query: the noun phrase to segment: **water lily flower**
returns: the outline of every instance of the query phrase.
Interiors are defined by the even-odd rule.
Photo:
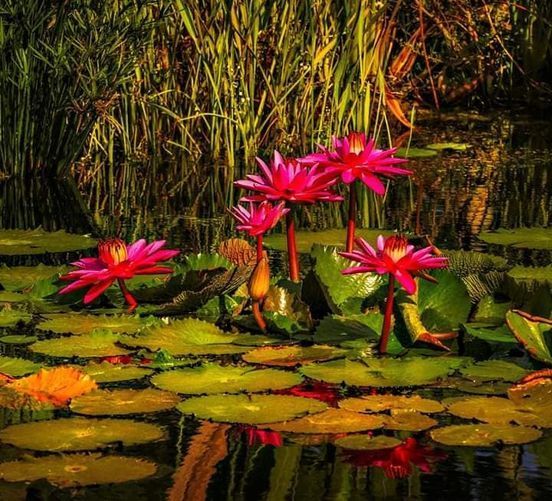
[[[98,258],[86,257],[72,263],[78,269],[70,272],[60,277],[61,280],[74,282],[60,290],[58,294],[67,294],[74,291],[89,287],[84,297],[84,303],[89,304],[101,295],[116,281],[121,289],[131,312],[138,305],[135,299],[126,287],[125,281],[138,275],[167,274],[173,271],[170,267],[158,266],[157,262],[169,260],[178,255],[180,251],[163,249],[166,242],[162,240],[147,244],[146,240],[141,239],[129,245],[117,238],[99,242],[98,247]]]
[[[274,447],[281,447],[283,444],[283,438],[281,433],[268,430],[262,430],[252,426],[241,425],[233,429],[233,435],[244,433],[247,438],[248,446],[261,445],[270,445]]]
[[[327,169],[347,185],[359,180],[375,193],[379,195],[385,195],[385,186],[379,177],[392,177],[400,175],[411,175],[412,171],[396,166],[408,161],[406,159],[393,157],[398,148],[393,148],[386,150],[376,149],[374,138],[367,140],[365,133],[352,132],[347,136],[342,138],[332,137],[332,150],[320,145],[320,152],[310,154],[298,160],[305,165],[317,165]],[[356,200],[356,191],[354,184],[349,189],[349,212],[346,250],[350,252],[353,248],[355,226]]]
[[[265,200],[259,204],[249,203],[249,211],[244,207],[239,205],[229,210],[232,215],[239,223],[236,227],[239,231],[247,232],[251,237],[257,237],[265,233],[276,226],[282,216],[288,213],[290,209],[285,208],[285,203],[281,202],[275,206]]]
[[[410,437],[403,443],[393,448],[377,450],[373,451],[351,450],[346,451],[344,455],[346,461],[357,467],[381,467],[388,478],[395,479],[404,478],[412,474],[414,465],[424,473],[431,473],[435,463],[446,458],[446,453],[429,447],[420,445],[415,438]]]
[[[382,332],[379,349],[380,353],[386,353],[388,339],[390,331],[394,297],[394,280],[396,279],[408,294],[414,294],[416,290],[416,283],[414,277],[418,276],[433,281],[432,277],[426,274],[424,270],[448,267],[448,259],[442,256],[434,255],[435,248],[431,245],[416,251],[414,246],[410,245],[404,236],[392,236],[385,239],[381,234],[377,240],[377,249],[375,249],[362,238],[356,238],[356,242],[358,249],[351,252],[341,252],[340,255],[360,264],[343,270],[342,274],[346,275],[359,273],[374,272],[381,275],[389,273],[389,286]]]
[[[262,159],[256,158],[260,169],[260,174],[249,174],[245,180],[236,181],[234,186],[255,192],[256,193],[245,197],[241,200],[251,202],[274,201],[283,202],[288,206],[292,204],[310,204],[320,201],[343,201],[342,197],[330,190],[331,186],[335,184],[336,180],[334,175],[323,171],[316,166],[310,167],[304,165],[293,159],[285,159],[279,152],[275,150],[273,160],[267,165]],[[290,210],[286,215],[286,225],[289,263],[290,267],[290,278],[294,281],[299,281],[299,271],[295,235],[295,228],[293,215]]]
[[[272,391],[276,394],[291,395],[306,398],[316,399],[326,403],[332,407],[337,407],[341,396],[337,386],[322,382],[314,382],[310,383],[306,383],[287,389]]]

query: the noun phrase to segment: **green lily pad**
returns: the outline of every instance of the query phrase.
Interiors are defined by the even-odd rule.
[[[75,417],[13,425],[0,431],[0,441],[7,444],[24,449],[52,452],[65,451],[82,451],[99,449],[109,447],[114,444],[121,444],[129,446],[160,440],[165,436],[161,428],[153,424],[123,419],[95,419]]]
[[[175,358],[167,350],[160,350],[153,354],[145,354],[146,360],[142,361],[141,366],[147,368],[164,370],[173,369],[178,367],[189,366],[199,363],[199,359],[193,358]],[[229,346],[227,345],[210,345],[213,346]]]
[[[481,395],[506,395],[508,390],[510,387],[510,383],[499,381],[483,382],[479,380],[472,381],[465,379],[458,379],[454,381],[454,387],[458,390],[465,393]]]
[[[462,325],[462,327],[469,337],[476,338],[487,342],[488,343],[493,344],[500,343],[517,345],[517,340],[506,326],[494,327],[483,327],[480,323],[472,324],[468,323]]]
[[[0,230],[0,255],[30,255],[71,251],[80,250],[96,247],[97,241],[89,236],[66,233],[65,231],[47,232],[41,229],[33,230]]]
[[[30,295],[18,292],[13,292],[4,290],[0,292],[0,303],[19,303],[27,301]]]
[[[144,320],[137,316],[123,315],[109,315],[69,314],[57,314],[45,315],[46,320],[42,321],[37,325],[37,329],[44,331],[50,331],[56,333],[88,334],[98,329],[106,329],[116,333],[133,333],[144,327]]]
[[[471,380],[484,382],[487,381],[501,381],[514,382],[522,378],[529,371],[527,371],[518,365],[507,361],[499,360],[488,360],[486,361],[480,362],[468,365],[460,369],[460,373],[462,376]]]
[[[551,265],[543,267],[531,267],[517,266],[511,269],[508,273],[509,276],[516,280],[525,281],[529,281],[552,282],[552,267]]]
[[[431,150],[441,151],[445,150],[462,151],[466,151],[471,146],[467,143],[445,142],[440,143],[434,143],[426,145],[426,149],[427,148]]]
[[[426,430],[437,425],[438,421],[423,414],[415,411],[409,411],[401,410],[396,412],[392,412],[391,416],[385,419],[385,428],[389,430],[400,431],[406,431],[417,432]]]
[[[22,291],[30,288],[38,282],[64,273],[70,269],[66,266],[47,266],[40,264],[36,266],[18,266],[14,267],[0,266],[0,283],[7,291]]]
[[[279,346],[288,343],[289,339],[280,338],[261,335],[243,334],[239,334],[233,338],[232,343],[237,345],[251,347],[257,347],[278,345]]]
[[[309,365],[301,368],[300,372],[305,376],[313,379],[335,384],[343,382],[349,385],[371,387],[406,387],[430,384],[452,373],[467,362],[463,359],[450,357],[434,358],[413,357],[400,359],[384,358],[386,359],[366,358],[361,361],[339,360],[318,364]]]
[[[424,413],[438,413],[444,411],[444,407],[439,401],[422,398],[418,395],[407,396],[397,395],[366,395],[359,398],[348,398],[339,402],[339,407],[356,412],[380,412],[390,410],[399,410],[416,411]]]
[[[345,449],[354,450],[372,450],[391,449],[401,444],[401,441],[393,437],[382,435],[377,436],[372,438],[369,434],[353,434],[337,439],[334,444]]]
[[[495,325],[499,325],[503,324],[506,313],[511,309],[511,301],[497,302],[492,295],[486,295],[481,299],[477,305],[476,310],[473,316],[473,321],[481,323],[491,323]]]
[[[508,326],[516,338],[533,358],[552,365],[552,321],[543,319],[533,320],[524,315],[514,310],[507,313],[506,320]]]
[[[213,363],[209,363],[198,367],[178,369],[157,374],[151,380],[154,385],[162,389],[184,394],[195,394],[238,393],[243,391],[256,392],[289,388],[302,383],[302,377],[296,373],[274,369],[257,369],[250,367],[223,366]]]
[[[116,344],[119,339],[118,335],[110,331],[103,331],[99,330],[87,335],[70,336],[38,341],[30,346],[30,350],[37,353],[54,357],[70,358],[74,357],[87,358],[101,357],[123,355],[129,354],[129,351]]]
[[[540,426],[546,424],[546,420],[524,408],[521,408],[509,399],[498,397],[476,396],[451,399],[445,402],[448,412],[453,415],[467,419],[476,419],[483,422],[494,424],[514,424],[529,426]]]
[[[165,350],[176,356],[192,354],[230,354],[247,352],[248,348],[237,346],[222,346],[232,343],[236,336],[226,333],[213,324],[193,318],[180,319],[164,325],[152,327],[137,336],[123,336],[121,342],[128,346],[148,349],[153,352],[159,350]]]
[[[510,445],[523,444],[529,443],[539,439],[542,435],[542,432],[533,428],[509,425],[483,424],[472,424],[468,425],[453,425],[435,429],[430,432],[431,439],[444,445],[455,446],[489,447],[499,443]]]
[[[50,484],[62,488],[71,488],[94,485],[120,483],[140,480],[156,473],[157,469],[155,464],[144,459],[111,455],[106,457],[99,454],[72,454],[68,455],[53,455],[36,458],[28,455],[16,461],[0,463],[0,479],[9,482],[33,482],[45,478]]]
[[[16,325],[21,322],[25,323],[31,321],[32,317],[29,313],[19,310],[9,308],[5,308],[0,311],[0,327],[11,327]]]
[[[313,245],[317,244],[323,246],[344,247],[346,238],[346,229],[330,229],[322,231],[296,231],[296,239],[298,252],[303,253],[309,253]],[[271,234],[264,237],[264,243],[268,248],[280,251],[287,251],[287,238],[285,234]],[[394,233],[388,230],[356,229],[356,237],[362,237],[370,243],[375,245],[377,237],[380,235],[388,236]]]
[[[434,149],[422,148],[418,148],[413,147],[409,148],[399,148],[396,153],[397,157],[401,157],[405,158],[416,159],[428,158],[433,157],[437,155],[437,151]]]
[[[6,344],[22,345],[35,343],[39,339],[35,336],[17,335],[8,335],[6,336],[0,337],[0,342]]]
[[[479,234],[478,238],[490,244],[509,246],[517,248],[537,249],[552,250],[552,228],[544,228],[534,227],[532,228],[519,228],[510,230],[506,229],[499,229],[495,231],[484,232]]]
[[[91,362],[84,366],[76,367],[88,375],[98,383],[110,383],[130,381],[144,378],[153,374],[153,370],[147,368],[132,366],[134,365],[114,364],[108,362],[94,363],[96,362]]]
[[[519,409],[528,411],[538,415],[542,420],[546,422],[543,426],[552,427],[552,380],[548,378],[535,380],[525,384],[516,385],[508,389],[508,397]]]
[[[366,314],[339,316],[335,315],[324,317],[321,321],[315,333],[315,340],[320,343],[338,343],[349,342],[355,340],[366,340],[376,342],[379,340],[383,322],[383,314],[371,312]]]
[[[131,389],[103,390],[97,390],[72,400],[70,407],[73,412],[79,414],[93,416],[104,416],[117,415],[140,414],[150,413],[164,411],[173,408],[180,402],[180,398],[173,393],[163,391],[150,388],[139,390]]]
[[[327,408],[326,404],[314,399],[281,395],[211,395],[191,398],[181,403],[176,407],[184,414],[191,414],[202,419],[211,419],[218,422],[223,422],[249,424],[265,424],[286,421],[322,411]]]
[[[0,373],[13,377],[21,377],[33,373],[37,371],[41,368],[41,365],[26,359],[20,358],[13,358],[4,356],[0,356]]]
[[[326,410],[312,415],[308,415],[297,419],[279,423],[272,424],[268,427],[275,431],[292,433],[311,434],[328,434],[351,433],[381,428],[385,422],[382,416],[362,414],[341,409],[330,408]]]
[[[299,365],[305,365],[313,362],[330,360],[343,357],[348,351],[326,345],[315,345],[308,347],[296,346],[266,347],[258,348],[242,356],[243,360],[250,363],[273,366],[292,367]]]

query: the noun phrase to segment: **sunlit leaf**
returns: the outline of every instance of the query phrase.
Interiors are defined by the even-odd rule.
[[[0,327],[9,327],[17,325],[19,323],[24,323],[32,321],[32,316],[28,313],[24,311],[15,309],[5,308],[0,310]]]
[[[80,314],[76,313],[74,314],[57,314],[45,315],[46,320],[37,324],[37,328],[44,331],[50,331],[56,333],[89,334],[98,329],[107,329],[115,333],[133,333],[143,328],[146,324],[144,320],[137,316],[123,315],[98,315]]]
[[[552,365],[552,321],[538,318],[534,318],[529,315],[514,310],[507,313],[506,318],[507,324],[519,343],[523,345],[529,354],[536,359]]]
[[[353,434],[340,438],[335,441],[335,445],[336,445],[345,449],[354,450],[372,450],[391,449],[401,444],[401,441],[393,437],[389,437],[384,435],[373,437],[367,434]]]
[[[91,362],[86,365],[77,367],[82,371],[88,375],[98,383],[111,383],[135,380],[145,378],[153,373],[152,369],[123,364],[114,364],[105,361],[99,363]]]
[[[398,409],[403,410],[416,411],[424,413],[436,413],[444,411],[444,407],[439,401],[422,398],[418,395],[407,396],[387,394],[389,395],[365,395],[359,398],[348,398],[339,402],[339,407],[356,412],[379,412]]]
[[[63,252],[86,249],[96,246],[97,242],[96,240],[86,235],[79,235],[66,233],[65,231],[47,232],[41,229],[33,230],[0,230],[0,255],[24,255]]]
[[[479,233],[478,238],[490,244],[510,246],[517,248],[538,249],[543,249],[548,250],[552,249],[552,229],[546,228],[533,227],[533,228],[500,229],[493,231]]]
[[[38,338],[36,336],[16,335],[8,335],[0,337],[0,342],[6,344],[20,345],[31,344],[37,341]]]
[[[511,444],[513,445],[529,443],[539,439],[542,435],[542,432],[533,428],[509,425],[483,424],[469,424],[464,425],[453,425],[435,429],[430,432],[431,439],[444,445],[455,446],[489,447],[498,443]]]
[[[20,377],[38,371],[42,365],[22,358],[15,358],[3,356],[0,356],[0,373],[3,374],[14,377]]]
[[[56,338],[38,341],[30,346],[30,350],[34,352],[54,357],[69,358],[76,357],[89,358],[122,355],[125,355],[131,352],[116,344],[119,340],[119,335],[109,331],[98,330],[91,334]]]
[[[445,142],[440,143],[434,143],[426,145],[427,149],[439,151],[445,150],[460,151],[466,151],[471,146],[467,143]]]
[[[250,363],[287,367],[293,367],[299,365],[304,365],[318,361],[325,361],[343,357],[348,351],[326,345],[314,345],[309,347],[295,346],[287,346],[266,347],[258,348],[242,356],[243,360]]]
[[[480,381],[504,381],[515,382],[529,372],[518,365],[507,361],[499,360],[488,360],[468,365],[460,369],[461,375],[469,379]]]
[[[438,421],[418,412],[401,409],[397,411],[392,411],[391,416],[385,419],[385,428],[390,430],[419,432],[433,427],[437,425]]]
[[[7,291],[22,291],[30,288],[38,282],[42,280],[61,275],[68,270],[68,266],[47,266],[40,264],[36,266],[18,266],[14,267],[0,266],[0,283]]]
[[[437,151],[435,149],[423,148],[409,147],[411,148],[399,148],[396,153],[397,157],[400,157],[414,159],[420,159],[433,157],[437,155]]]

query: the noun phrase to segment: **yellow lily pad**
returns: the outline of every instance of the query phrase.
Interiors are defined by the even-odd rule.
[[[372,450],[391,449],[401,444],[400,440],[390,436],[381,435],[373,437],[367,434],[353,434],[337,439],[334,444],[345,449],[354,450]]]
[[[525,444],[537,440],[542,436],[542,432],[533,428],[509,425],[485,424],[471,424],[467,425],[453,425],[435,429],[430,432],[431,439],[444,445],[455,446],[489,447],[499,443],[503,443],[508,445]]]
[[[91,248],[96,246],[97,242],[96,240],[87,235],[80,235],[68,233],[62,230],[54,232],[49,232],[39,229],[30,230],[0,230],[0,255],[32,255],[48,253],[65,252]]]
[[[37,324],[37,329],[57,333],[68,333],[80,335],[89,334],[98,329],[106,329],[116,333],[133,333],[144,327],[145,323],[140,317],[127,315],[92,315],[90,314],[69,313],[65,314],[55,314],[45,315],[45,320]]]
[[[386,418],[385,423],[385,428],[390,430],[403,431],[410,431],[414,432],[421,431],[431,428],[437,425],[438,421],[425,415],[415,411],[401,410],[393,411],[390,417]]]
[[[397,395],[368,395],[358,398],[348,398],[339,402],[339,407],[356,412],[379,412],[397,409],[422,412],[423,413],[436,413],[444,411],[444,407],[439,401],[423,398],[418,395],[407,396]]]
[[[348,352],[342,349],[327,345],[315,345],[310,347],[294,346],[261,347],[249,352],[242,357],[244,361],[251,363],[273,366],[292,367],[299,365],[305,365],[313,362],[326,361],[342,357]]]
[[[88,358],[123,355],[129,354],[130,352],[117,344],[119,337],[118,335],[109,331],[97,331],[91,334],[56,338],[39,341],[31,345],[29,349],[34,352],[54,357],[69,358],[75,357]]]
[[[122,364],[113,364],[108,362],[94,363],[96,362],[91,362],[84,366],[78,366],[78,368],[88,375],[98,383],[111,383],[128,381],[140,379],[151,375],[155,371],[145,368]]]

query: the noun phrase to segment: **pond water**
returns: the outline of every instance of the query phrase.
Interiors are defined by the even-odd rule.
[[[106,441],[98,458],[141,458],[155,470],[124,483],[81,487],[69,484],[82,478],[105,479],[109,469],[123,471],[138,467],[115,462],[105,467],[88,464],[90,447],[67,447],[63,444],[91,435],[94,425],[73,430],[67,423],[68,437],[52,440],[62,462],[55,480],[43,478],[55,468],[40,465],[53,454],[35,444],[49,432],[45,429],[21,431],[29,440],[17,443],[0,429],[0,463],[29,460],[40,473],[31,478],[29,465],[20,481],[0,481],[0,499],[190,500],[385,499],[549,499],[552,494],[552,434],[549,420],[552,398],[548,393],[548,417],[540,438],[523,445],[508,445],[507,433],[488,446],[452,446],[429,436],[437,424],[425,425],[376,425],[354,430],[360,435],[398,439],[374,450],[352,450],[338,441],[347,435],[344,419],[318,424],[320,433],[288,431],[243,420],[243,424],[226,424],[234,419],[199,420],[192,415],[203,412],[183,412],[168,404],[169,411],[123,413],[131,395],[101,408],[99,416],[114,414],[115,419],[132,419],[162,428],[163,437],[126,446],[124,436]],[[431,143],[469,143],[467,150],[448,149],[432,157],[413,160],[414,180],[392,184],[377,223],[383,229],[395,228],[416,235],[426,235],[442,249],[472,250],[505,258],[509,266],[549,266],[552,262],[552,243],[534,247],[491,244],[480,234],[500,228],[549,227],[552,208],[552,121],[503,113],[490,117],[459,113],[438,117],[425,117],[410,146],[422,148]],[[179,190],[166,183],[143,178],[123,195],[119,183],[110,190],[83,192],[82,199],[73,185],[7,181],[0,189],[1,228],[64,229],[74,233],[118,234],[126,240],[163,238],[185,253],[212,252],[231,234],[230,220],[220,212],[194,204],[193,189]],[[509,405],[506,388],[519,378],[509,375],[469,378],[473,360],[502,357],[524,369],[543,368],[513,342],[495,351],[483,351],[476,338],[463,344],[454,342],[450,356],[418,348],[408,352],[412,360],[431,354],[449,366],[410,389],[403,378],[417,380],[427,368],[412,364],[412,373],[405,375],[383,366],[370,372],[371,384],[356,385],[359,367],[343,374],[349,385],[338,384],[341,379],[303,369],[301,384],[283,384],[277,394],[307,397],[313,402],[340,409],[345,399],[366,396],[418,395],[435,401],[491,395]],[[75,305],[44,305],[37,299],[32,320],[0,328],[0,335],[39,336],[38,344],[63,333],[90,336],[94,326],[83,327],[81,317],[70,317],[53,329],[40,326],[49,313],[76,309]],[[220,362],[226,368],[259,366],[243,363],[241,352],[251,352],[259,342],[232,340],[222,355],[209,348],[200,360],[184,350],[186,362],[180,384],[192,385],[202,361]],[[35,348],[37,344],[0,343],[3,356],[24,358],[44,365],[83,364],[91,360]],[[2,408],[0,426],[6,430],[19,423],[38,423],[91,414],[61,407],[53,411]],[[108,358],[104,364],[136,366],[140,360],[151,373],[151,345],[126,343],[119,338],[106,343],[124,352],[102,352],[96,359],[109,355],[122,355],[123,359]],[[0,255],[0,262],[12,266],[57,265],[91,250],[58,253]],[[451,411],[448,407],[426,413],[441,426],[480,423],[481,408],[470,418]],[[534,314],[550,316],[550,301],[539,287],[530,290],[521,303]],[[153,386],[150,372],[146,377],[101,384],[102,390],[145,389]],[[240,411],[259,412],[254,398],[248,405],[231,399],[218,402],[210,416]],[[316,240],[332,221],[317,211],[311,221],[297,215]],[[224,372],[220,376],[206,374],[232,393],[242,394],[249,386],[234,388],[235,380]],[[89,312],[99,315],[122,312],[115,306],[121,297],[114,295]],[[270,250],[273,273],[286,273],[285,256],[277,250]],[[278,387],[278,377],[299,377],[297,367],[275,367],[287,375],[273,374],[274,380],[259,391]],[[189,394],[218,393],[201,380],[196,391],[176,390],[187,403]],[[339,345],[354,351],[369,360],[370,347],[362,344]],[[279,336],[280,343],[301,339],[304,347],[311,345],[309,336]],[[400,415],[396,401],[377,416]],[[302,263],[305,274],[313,264],[313,258],[304,253]],[[342,328],[348,332],[359,318],[351,314]],[[120,331],[134,333],[138,328],[125,326]],[[194,326],[186,324],[182,331],[187,334]],[[426,291],[433,299],[441,292]],[[129,349],[135,356],[124,359]],[[155,385],[168,391],[157,379]],[[279,404],[271,404],[278,415]],[[156,367],[158,374],[169,373]]]

